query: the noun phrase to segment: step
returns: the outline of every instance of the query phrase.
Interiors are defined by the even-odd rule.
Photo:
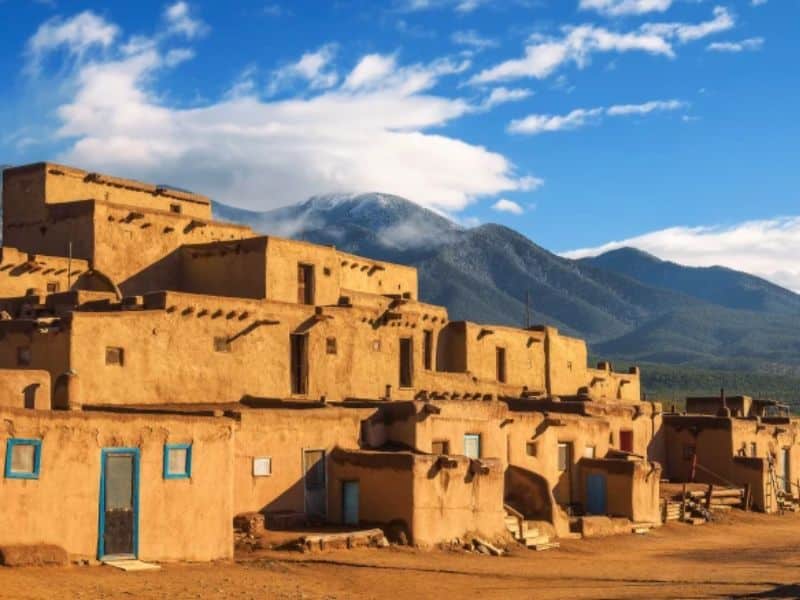
[[[528,540],[537,538],[541,537],[540,533],[538,528],[532,528],[530,529],[526,529],[522,534],[522,539]]]
[[[524,542],[526,546],[531,547],[538,545],[550,543],[551,540],[549,536],[545,535],[539,535],[534,537],[529,538],[525,538]]]

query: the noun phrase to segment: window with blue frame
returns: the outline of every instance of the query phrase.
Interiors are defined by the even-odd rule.
[[[192,444],[165,444],[164,449],[163,474],[164,479],[186,479],[191,477],[192,459]]]
[[[39,475],[41,460],[41,440],[37,439],[12,438],[7,440],[6,450],[5,471],[5,477],[15,479],[38,479]]]

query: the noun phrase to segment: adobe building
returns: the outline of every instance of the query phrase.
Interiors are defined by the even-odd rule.
[[[664,419],[666,454],[664,463],[665,475],[674,482],[700,482],[720,486],[738,486],[746,489],[753,507],[764,512],[795,511],[800,493],[800,447],[797,443],[800,423],[789,415],[788,406],[772,401],[755,399],[748,396],[726,397],[723,390],[719,396],[687,398],[685,414],[665,414]]]
[[[5,521],[0,522],[0,544],[56,543],[76,557],[136,556],[148,560],[207,560],[232,556],[232,519],[237,514],[259,511],[274,528],[320,523],[383,527],[396,538],[427,546],[476,533],[488,539],[515,537],[533,546],[580,530],[592,517],[613,517],[634,527],[659,525],[659,483],[666,452],[660,404],[642,401],[638,368],[619,374],[607,362],[589,368],[586,343],[545,325],[525,329],[449,320],[446,308],[420,302],[416,269],[339,252],[334,248],[255,234],[250,228],[212,221],[210,200],[202,196],[48,163],[6,169],[3,179],[4,224],[0,284],[0,404],[4,425],[0,456],[6,466],[0,494]],[[51,507],[55,492],[65,499],[58,509],[71,517],[56,528],[35,524],[34,511]]]

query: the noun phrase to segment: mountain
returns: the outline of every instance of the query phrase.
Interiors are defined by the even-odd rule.
[[[640,250],[628,247],[610,251],[595,257],[582,259],[578,262],[623,274],[647,285],[678,291],[711,303],[730,308],[782,314],[800,314],[800,296],[760,278],[724,267],[689,267],[663,260]]]
[[[319,196],[295,206],[264,212],[243,211],[215,203],[215,216],[244,223],[262,232],[333,245],[347,251],[381,259],[415,265],[419,270],[421,300],[447,306],[452,318],[521,326],[524,322],[526,292],[530,293],[533,321],[555,325],[563,331],[586,338],[596,354],[620,359],[720,369],[800,374],[800,296],[758,278],[725,268],[696,269],[667,262],[633,249],[617,250],[592,259],[568,260],[550,252],[513,230],[493,223],[466,229],[435,213],[399,197],[381,194]]]

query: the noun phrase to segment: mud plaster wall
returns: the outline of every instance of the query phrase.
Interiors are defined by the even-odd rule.
[[[550,394],[557,396],[575,394],[579,388],[588,385],[587,360],[587,352],[586,343],[582,340],[561,335],[553,328],[546,328],[547,335],[545,344],[546,344],[549,390]]]
[[[694,418],[686,419],[666,417],[664,423],[666,438],[666,453],[665,476],[674,481],[681,482],[690,481],[692,464],[692,448],[696,450],[698,464],[704,468],[695,469],[695,480],[701,482],[723,484],[721,478],[732,482],[733,444],[730,419]],[[707,472],[712,471],[715,475]]]
[[[0,407],[24,409],[50,409],[51,377],[47,371],[37,370],[0,369]]]
[[[659,486],[661,471],[660,465],[644,461],[602,460],[590,460],[586,459],[581,462],[581,474],[584,485],[590,474],[602,474],[606,481],[607,513],[612,516],[624,517],[636,522],[648,522],[661,524],[660,511]],[[582,502],[586,507],[587,499],[586,485],[582,490]]]
[[[64,330],[42,333],[32,327],[24,331],[12,331],[9,326],[0,322],[0,369],[22,369],[41,370],[49,373],[51,384],[69,368],[69,349],[70,337],[68,332]],[[19,348],[30,348],[30,365],[18,365],[18,352]]]
[[[91,201],[83,201],[57,206],[41,204],[41,211],[28,215],[32,220],[18,218],[16,211],[3,213],[3,243],[24,252],[52,256],[68,257],[71,245],[73,258],[92,261],[94,257],[95,242],[94,235],[94,223],[95,203]],[[4,211],[7,205],[4,198]]]
[[[466,332],[467,350],[467,370],[482,380],[497,381],[497,348],[505,349],[506,381],[509,385],[526,386],[533,391],[546,391],[545,372],[545,358],[544,337],[541,333],[497,326],[468,323]]]
[[[28,412],[3,409],[0,445],[0,461],[5,459],[6,439],[10,437],[42,439],[40,476],[37,480],[0,479],[0,495],[3,499],[3,509],[0,513],[0,544],[31,544],[50,543],[64,547],[71,555],[95,558],[98,546],[98,517],[101,458],[101,448],[136,447],[141,451],[140,483],[139,558],[146,560],[190,560],[205,561],[232,557],[233,545],[231,521],[233,448],[231,424],[226,420],[213,421],[186,417],[132,416],[46,412]],[[165,443],[192,443],[192,479],[163,480],[163,447]],[[52,518],[57,503],[59,517]]]
[[[375,411],[368,409],[325,408],[300,410],[275,410],[263,409],[244,411],[236,432],[235,449],[234,506],[236,513],[263,510],[267,512],[289,511],[304,512],[303,450],[325,450],[330,472],[330,456],[334,448],[357,449],[359,444],[360,423]],[[272,461],[272,475],[265,477],[253,477],[253,460],[257,457],[270,457]],[[329,500],[329,512],[334,510]]]
[[[339,282],[341,287],[366,293],[379,294],[401,294],[408,293],[412,299],[418,299],[418,277],[416,268],[373,260],[341,252],[337,252],[339,271]]]
[[[75,284],[78,276],[88,268],[88,263],[83,260],[75,259],[69,264],[68,258],[37,255],[32,256],[29,262],[29,254],[7,246],[0,249],[0,297],[6,298],[23,296],[31,289],[47,292],[48,284],[54,284],[58,286],[58,290],[65,291]],[[68,275],[71,271],[72,277]]]
[[[183,246],[180,251],[180,268],[178,289],[191,293],[259,299],[267,298],[266,281],[266,238],[260,237],[246,240],[199,245]]]

